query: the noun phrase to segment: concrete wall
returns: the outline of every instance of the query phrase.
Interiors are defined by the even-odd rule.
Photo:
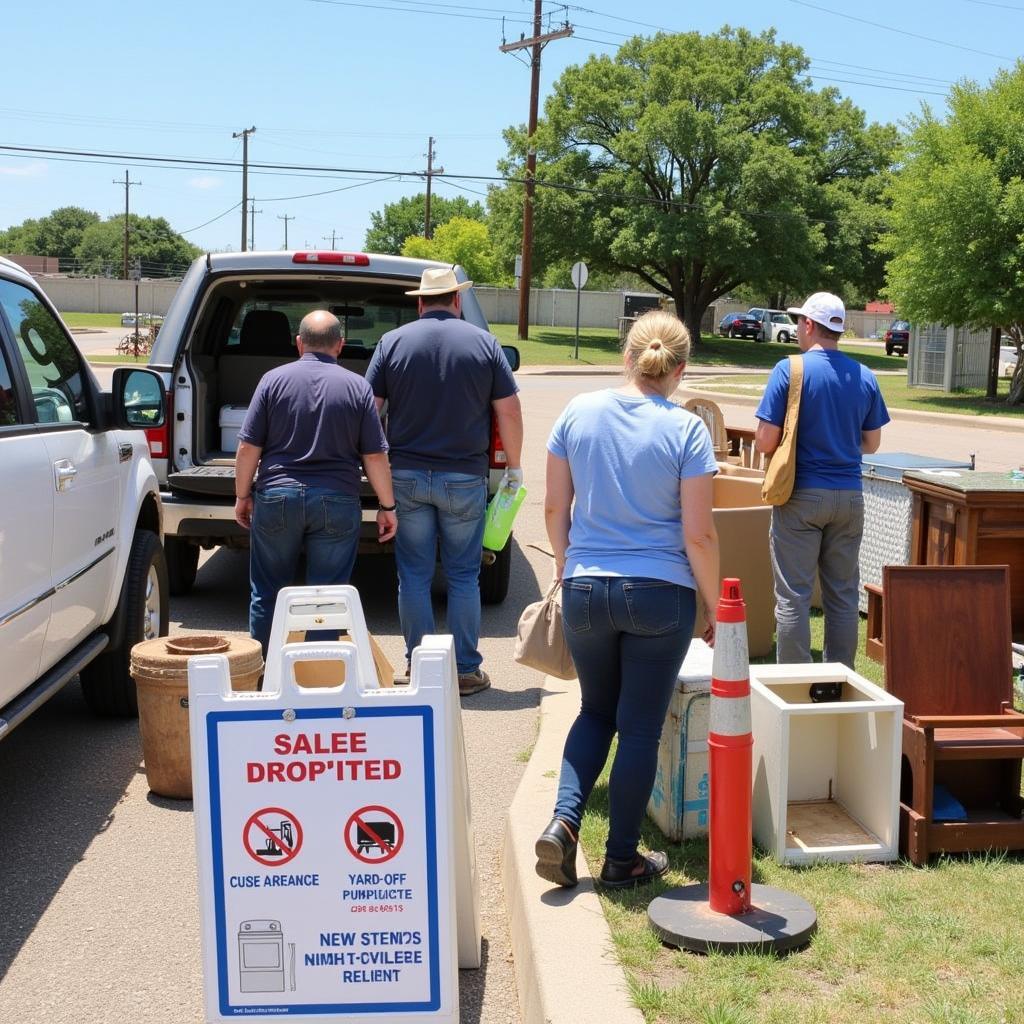
[[[36,280],[60,312],[120,313],[134,310],[135,296],[135,282],[102,278],[70,278],[41,276]],[[139,284],[139,311],[164,315],[179,284],[179,280],[141,280]]]
[[[576,322],[576,291],[572,289],[531,289],[529,318],[532,325],[574,327]],[[580,328],[594,327],[615,328],[623,310],[623,294],[619,292],[603,292],[583,290],[580,294]],[[499,323],[518,323],[519,291],[513,288],[477,287],[475,292],[488,322]]]

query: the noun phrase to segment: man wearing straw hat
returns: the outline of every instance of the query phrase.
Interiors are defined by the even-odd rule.
[[[473,282],[458,280],[453,267],[424,269],[419,288],[405,293],[417,297],[419,318],[382,336],[365,377],[372,387],[379,411],[387,401],[387,429],[394,489],[400,528],[394,542],[399,583],[399,610],[408,660],[425,635],[435,632],[431,593],[438,542],[447,583],[447,628],[454,638],[460,694],[466,697],[491,685],[478,650],[480,623],[479,577],[486,506],[492,412],[496,419],[507,459],[506,477],[501,484],[517,489],[521,482],[522,415],[515,379],[495,336],[461,319],[462,294]]]

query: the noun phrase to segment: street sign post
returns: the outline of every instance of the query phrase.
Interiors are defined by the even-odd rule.
[[[579,360],[579,331],[581,291],[588,279],[589,273],[587,266],[584,262],[578,261],[571,267],[571,278],[577,292],[576,311],[575,340],[573,359]]]
[[[336,1016],[354,1024],[388,1021],[456,1023],[459,1019],[458,968],[480,965],[479,893],[466,794],[467,782],[452,637],[427,637],[413,655],[409,687],[379,688],[357,592],[351,586],[282,589],[279,596],[262,693],[232,692],[227,660],[217,654],[189,659],[189,700],[207,1020],[224,1021],[246,1016],[304,1022]],[[314,661],[344,662],[344,682],[334,687],[302,687],[296,680],[296,665]],[[314,626],[346,629],[351,642],[281,644],[289,632]]]

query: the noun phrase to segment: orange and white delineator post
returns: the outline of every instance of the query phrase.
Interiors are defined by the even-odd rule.
[[[752,747],[749,666],[745,605],[739,579],[725,578],[722,582],[722,590],[717,613],[712,673],[708,743],[710,776],[709,902],[711,911],[727,915],[745,914],[751,910],[752,837]]]

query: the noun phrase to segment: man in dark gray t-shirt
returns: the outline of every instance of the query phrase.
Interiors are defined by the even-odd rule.
[[[303,545],[307,558],[306,582],[312,586],[348,583],[355,560],[361,525],[360,488],[362,467],[381,505],[377,517],[379,542],[394,538],[397,522],[385,437],[368,382],[336,363],[344,342],[338,318],[323,310],[308,314],[301,323],[297,340],[298,360],[268,372],[259,382],[240,432],[236,462],[236,521],[250,532],[250,631],[266,652],[278,590],[292,584]]]
[[[448,585],[447,626],[454,638],[460,693],[463,697],[490,686],[478,649],[480,622],[479,577],[486,502],[492,413],[496,418],[507,460],[505,485],[516,490],[521,483],[522,418],[517,385],[496,337],[461,319],[461,293],[473,282],[459,282],[452,268],[424,270],[420,288],[406,293],[418,297],[419,319],[384,335],[376,349],[367,374],[379,410],[388,402],[388,438],[400,528],[395,542],[396,564],[399,577],[399,609],[408,660],[425,635],[435,632],[430,590],[438,544]]]

